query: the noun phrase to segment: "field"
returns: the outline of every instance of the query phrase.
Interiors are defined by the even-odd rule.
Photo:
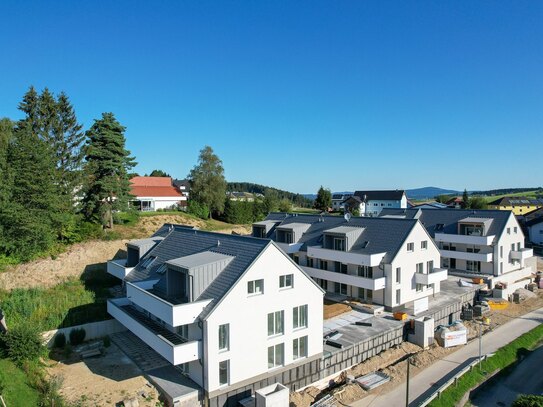
[[[531,191],[522,192],[518,193],[514,193],[498,195],[484,195],[482,196],[488,204],[488,202],[491,202],[507,196],[508,197],[521,197],[536,198],[538,194],[541,194],[541,191],[537,190],[533,190]]]

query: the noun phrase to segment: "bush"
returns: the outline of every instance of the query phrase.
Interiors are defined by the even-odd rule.
[[[53,346],[60,349],[63,348],[66,344],[66,337],[64,333],[60,332],[61,333],[57,333],[54,338],[54,342]]]
[[[77,329],[72,329],[69,334],[70,343],[72,346],[76,346],[80,344],[84,341],[86,335],[86,331],[82,328],[75,328]]]
[[[21,366],[24,361],[32,361],[37,360],[44,350],[38,331],[28,326],[23,325],[9,330],[3,337],[7,355],[10,359],[18,365]]]
[[[193,200],[190,200],[188,204],[188,212],[202,219],[208,219],[209,217],[209,209],[204,205],[197,202]]]
[[[542,407],[543,405],[543,396],[535,395],[521,395],[513,402],[512,407]]]

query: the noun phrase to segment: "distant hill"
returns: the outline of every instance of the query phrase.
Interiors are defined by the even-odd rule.
[[[265,191],[268,189],[276,191],[280,199],[287,199],[294,203],[294,205],[301,207],[311,207],[313,203],[311,199],[306,198],[304,195],[282,190],[276,188],[253,183],[245,182],[227,182],[227,191],[232,192],[244,192],[265,194]]]
[[[406,194],[409,199],[416,199],[414,200],[423,199],[432,199],[439,195],[458,195],[462,194],[462,191],[458,191],[454,190],[440,188],[438,187],[424,187],[420,188],[406,190]]]

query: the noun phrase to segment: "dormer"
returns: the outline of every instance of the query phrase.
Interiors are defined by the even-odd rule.
[[[163,237],[158,236],[150,238],[134,240],[130,241],[126,244],[127,248],[127,260],[126,267],[135,267],[145,255],[148,252],[164,239]]]
[[[253,228],[252,233],[253,237],[261,238],[265,238],[269,237],[272,232],[273,232],[275,228],[282,221],[263,220],[265,221],[257,222],[253,223],[252,228]]]
[[[279,243],[291,244],[298,243],[304,233],[310,228],[311,224],[301,223],[291,223],[283,225],[276,227],[276,241]]]
[[[459,235],[472,236],[487,236],[488,232],[493,221],[492,219],[484,218],[471,217],[467,217],[458,221],[458,225],[457,232]]]
[[[365,229],[361,227],[344,226],[340,226],[330,229],[323,231],[323,248],[332,250],[343,251],[350,251]]]

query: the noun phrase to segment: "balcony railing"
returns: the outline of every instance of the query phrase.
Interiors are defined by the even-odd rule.
[[[211,301],[211,300],[184,303],[180,304],[178,303],[174,304],[150,291],[159,280],[149,280],[135,283],[127,282],[126,287],[127,297],[134,303],[162,320],[173,327],[194,323],[203,310]]]
[[[107,262],[107,272],[112,275],[122,280],[132,271],[134,267],[126,267],[127,259],[120,259],[118,260],[111,260]]]
[[[495,237],[494,235],[486,236],[480,236],[466,235],[454,234],[436,233],[434,238],[435,242],[453,243],[462,244],[467,244],[481,246],[488,246],[492,245]]]
[[[434,268],[431,273],[427,274],[423,273],[415,273],[415,280],[417,284],[421,284],[426,285],[434,284],[447,279],[448,271],[447,269],[439,268]]]
[[[458,251],[444,250],[440,250],[441,257],[452,258],[456,259],[473,261],[488,262],[492,262],[493,258],[493,253],[477,253]]]
[[[370,266],[378,266],[386,253],[366,254],[356,253],[322,248],[321,246],[309,246],[307,252],[307,256],[330,261],[335,261],[347,264]]]
[[[121,298],[108,300],[107,307],[108,313],[168,361],[174,365],[190,362],[201,358],[201,345],[200,341],[186,341],[178,335],[171,332],[143,314],[135,309],[127,298]]]
[[[511,251],[511,255],[512,259],[523,261],[533,256],[533,249],[529,248],[523,248],[519,250]]]
[[[367,278],[325,270],[317,269],[310,267],[302,267],[303,270],[310,276],[314,278],[324,279],[325,280],[340,283],[371,290],[380,290],[385,288],[386,282],[385,277],[373,278]]]

